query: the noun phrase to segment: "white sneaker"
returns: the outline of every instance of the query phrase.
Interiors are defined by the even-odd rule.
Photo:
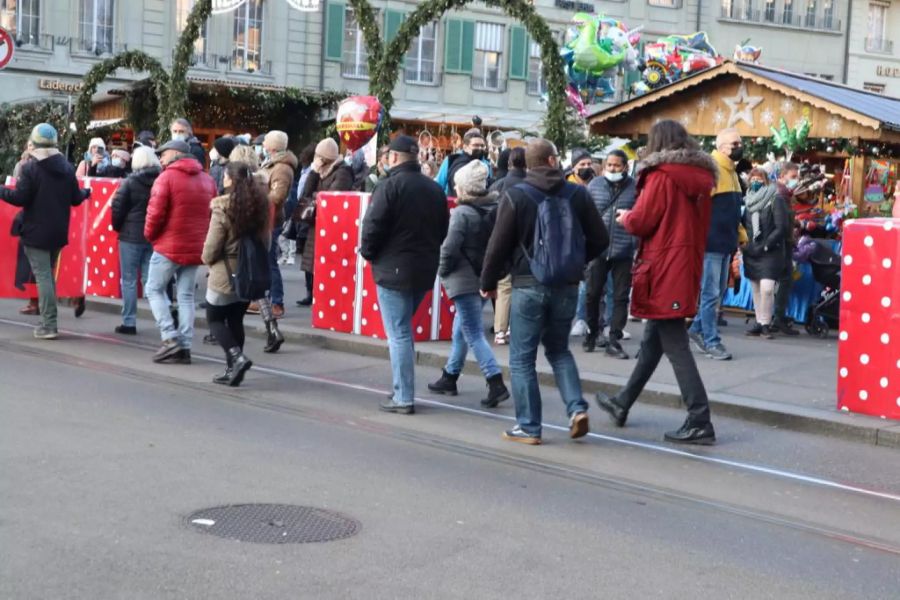
[[[291,265],[295,265],[295,258],[294,256],[290,256],[286,259],[286,263],[284,264]]]
[[[583,336],[587,335],[589,332],[589,328],[587,324],[584,320],[578,319],[574,323],[570,332],[570,336],[576,337]]]

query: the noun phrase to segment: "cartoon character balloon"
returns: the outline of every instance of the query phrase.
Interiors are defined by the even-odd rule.
[[[736,45],[733,57],[735,61],[745,62],[755,64],[759,64],[759,59],[763,48],[760,47],[749,45],[749,38],[740,44]]]
[[[364,146],[375,136],[381,123],[383,115],[383,108],[378,99],[373,96],[353,96],[345,99],[338,105],[336,120],[336,128],[343,143],[350,151],[355,151]]]
[[[674,82],[690,74],[721,64],[723,59],[710,43],[706,32],[698,32],[688,35],[671,35],[660,38],[654,43],[645,45],[642,60],[642,80],[632,86],[632,93],[638,95]]]

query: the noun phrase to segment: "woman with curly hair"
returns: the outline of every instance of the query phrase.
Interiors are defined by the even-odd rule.
[[[223,179],[225,194],[211,200],[211,219],[202,254],[202,261],[210,268],[206,294],[207,318],[211,332],[225,352],[227,367],[225,371],[213,378],[213,382],[238,387],[252,363],[243,353],[244,335],[243,317],[249,304],[236,296],[230,274],[237,271],[240,240],[247,235],[257,237],[266,249],[270,245],[271,219],[266,188],[254,175],[251,165],[243,162],[228,162]]]

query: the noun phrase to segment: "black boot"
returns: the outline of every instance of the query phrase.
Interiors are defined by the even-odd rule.
[[[454,375],[449,373],[443,369],[441,378],[435,382],[428,384],[428,389],[433,392],[440,394],[444,394],[452,396],[456,396],[458,393],[457,385],[456,384],[459,374]]]
[[[595,351],[597,342],[597,335],[591,331],[584,339],[582,345],[583,350],[588,353],[591,353]]]
[[[284,336],[279,329],[277,320],[273,319],[265,322],[267,333],[267,341],[263,352],[269,353],[273,353],[277,352],[285,340]]]
[[[225,371],[213,377],[212,381],[218,384],[227,385],[232,377],[232,358],[230,354],[226,352],[226,366]]]
[[[244,355],[240,347],[234,347],[227,350],[232,362],[232,372],[227,384],[232,387],[236,387],[240,385],[247,370],[252,367],[252,361]]]
[[[499,373],[487,379],[488,394],[487,398],[481,400],[481,405],[488,408],[494,408],[501,402],[509,398],[510,394],[503,381],[502,374]]]

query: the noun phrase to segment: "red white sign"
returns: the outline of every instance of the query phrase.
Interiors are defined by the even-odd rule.
[[[11,61],[14,55],[15,45],[12,36],[4,29],[0,27],[0,70],[4,69]]]

